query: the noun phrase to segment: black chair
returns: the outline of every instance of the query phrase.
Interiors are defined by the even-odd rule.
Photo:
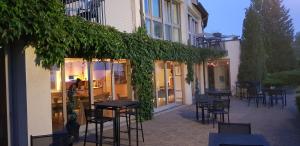
[[[112,121],[114,119],[111,117],[107,117],[103,116],[103,110],[92,108],[85,108],[85,113],[86,125],[84,141],[84,146],[86,145],[87,136],[88,126],[90,124],[95,124],[96,141],[96,145],[98,146],[99,142],[101,146],[102,146],[103,138],[103,124],[106,122]],[[100,124],[100,143],[98,140],[98,124]]]
[[[139,130],[141,131],[143,143],[144,141],[144,135],[143,126],[142,122],[143,122],[139,112],[137,112],[133,109],[137,108],[141,108],[139,106],[137,107],[129,107],[126,109],[122,110],[120,114],[121,117],[125,117],[126,119],[126,121],[127,131],[121,131],[127,133],[128,133],[129,145],[131,145],[131,131],[132,129]],[[136,119],[137,116],[139,118],[137,119],[140,125],[138,126],[141,126],[137,129],[133,127],[131,127],[131,118],[133,115]]]
[[[73,141],[72,137],[69,136],[67,132],[63,133],[58,133],[46,135],[32,136],[31,134],[30,138],[31,146],[71,146],[73,145]]]
[[[218,133],[231,134],[251,134],[251,124],[237,123],[218,123]]]
[[[213,122],[213,126],[214,128],[214,124],[217,119],[218,114],[222,120],[222,122],[226,121],[224,119],[224,115],[227,115],[228,124],[230,121],[229,115],[230,109],[230,100],[228,99],[219,99],[221,100],[217,100],[213,101],[213,103],[212,107],[209,107],[208,111],[211,115],[212,113]]]
[[[274,100],[276,105],[277,103],[278,105],[278,101],[281,101],[282,105],[282,109],[286,104],[286,95],[285,90],[281,89],[271,89],[267,90],[269,97],[269,103],[272,107],[274,104]]]
[[[252,86],[254,85],[250,86],[247,89],[247,94],[248,106],[250,106],[251,101],[254,100],[256,104],[257,108],[259,105],[260,101],[262,101],[262,104],[265,105],[266,105],[266,96],[264,92],[259,92],[259,88],[258,90],[257,86]]]

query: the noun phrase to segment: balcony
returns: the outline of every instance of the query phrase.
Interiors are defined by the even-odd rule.
[[[66,15],[71,16],[79,16],[85,19],[85,20],[101,24],[105,24],[106,23],[105,14],[105,1],[103,0],[62,0],[63,3],[65,7],[65,11]]]
[[[192,45],[199,48],[209,48],[221,50],[225,50],[225,46],[224,44],[225,38],[228,36],[224,36],[220,33],[215,33],[211,34],[207,33],[201,33],[203,34],[198,34],[191,37],[189,37],[193,39],[191,41],[189,38],[189,42],[191,46]]]

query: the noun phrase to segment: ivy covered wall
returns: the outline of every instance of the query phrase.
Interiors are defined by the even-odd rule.
[[[203,60],[221,57],[226,53],[221,51],[207,48],[197,48],[178,43],[153,39],[148,36],[144,28],[139,28],[135,33],[126,33],[117,31],[114,27],[105,26],[86,21],[79,17],[72,17],[64,15],[64,8],[59,0],[2,0],[0,3],[0,44],[3,48],[14,49],[10,47],[14,43],[19,40],[25,41],[27,45],[31,45],[35,48],[35,52],[37,56],[36,63],[46,68],[63,63],[65,57],[79,57],[89,61],[94,58],[99,59],[111,58],[109,59],[130,59],[132,67],[132,83],[135,93],[135,95],[142,105],[142,117],[147,120],[152,118],[153,102],[153,66],[155,60],[174,61],[186,63],[188,70],[186,80],[189,84],[193,79],[193,63],[201,63]]]

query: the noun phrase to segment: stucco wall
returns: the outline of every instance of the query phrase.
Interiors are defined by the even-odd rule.
[[[115,27],[120,31],[132,32],[134,29],[135,18],[133,14],[135,12],[135,8],[133,7],[132,6],[132,2],[135,2],[131,0],[107,0],[109,1],[105,1],[106,19],[106,24]]]
[[[238,75],[238,71],[240,63],[240,40],[232,40],[234,41],[229,41],[225,42],[225,47],[228,52],[228,56],[225,58],[229,58],[230,60],[230,79],[231,89],[234,93],[235,89],[235,84],[238,79],[237,80]]]
[[[42,68],[42,67],[36,65],[35,60],[34,48],[30,47],[25,50],[25,56],[26,84],[27,106],[28,133],[28,138],[30,138],[30,135],[36,135],[51,134],[52,132],[51,106],[50,81],[50,71]],[[30,144],[30,139],[29,142]]]

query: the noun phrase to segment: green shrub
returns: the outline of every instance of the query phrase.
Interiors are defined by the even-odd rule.
[[[300,69],[295,69],[297,70],[285,71],[271,74],[267,74],[267,75],[263,82],[265,86],[296,86],[300,85]]]

